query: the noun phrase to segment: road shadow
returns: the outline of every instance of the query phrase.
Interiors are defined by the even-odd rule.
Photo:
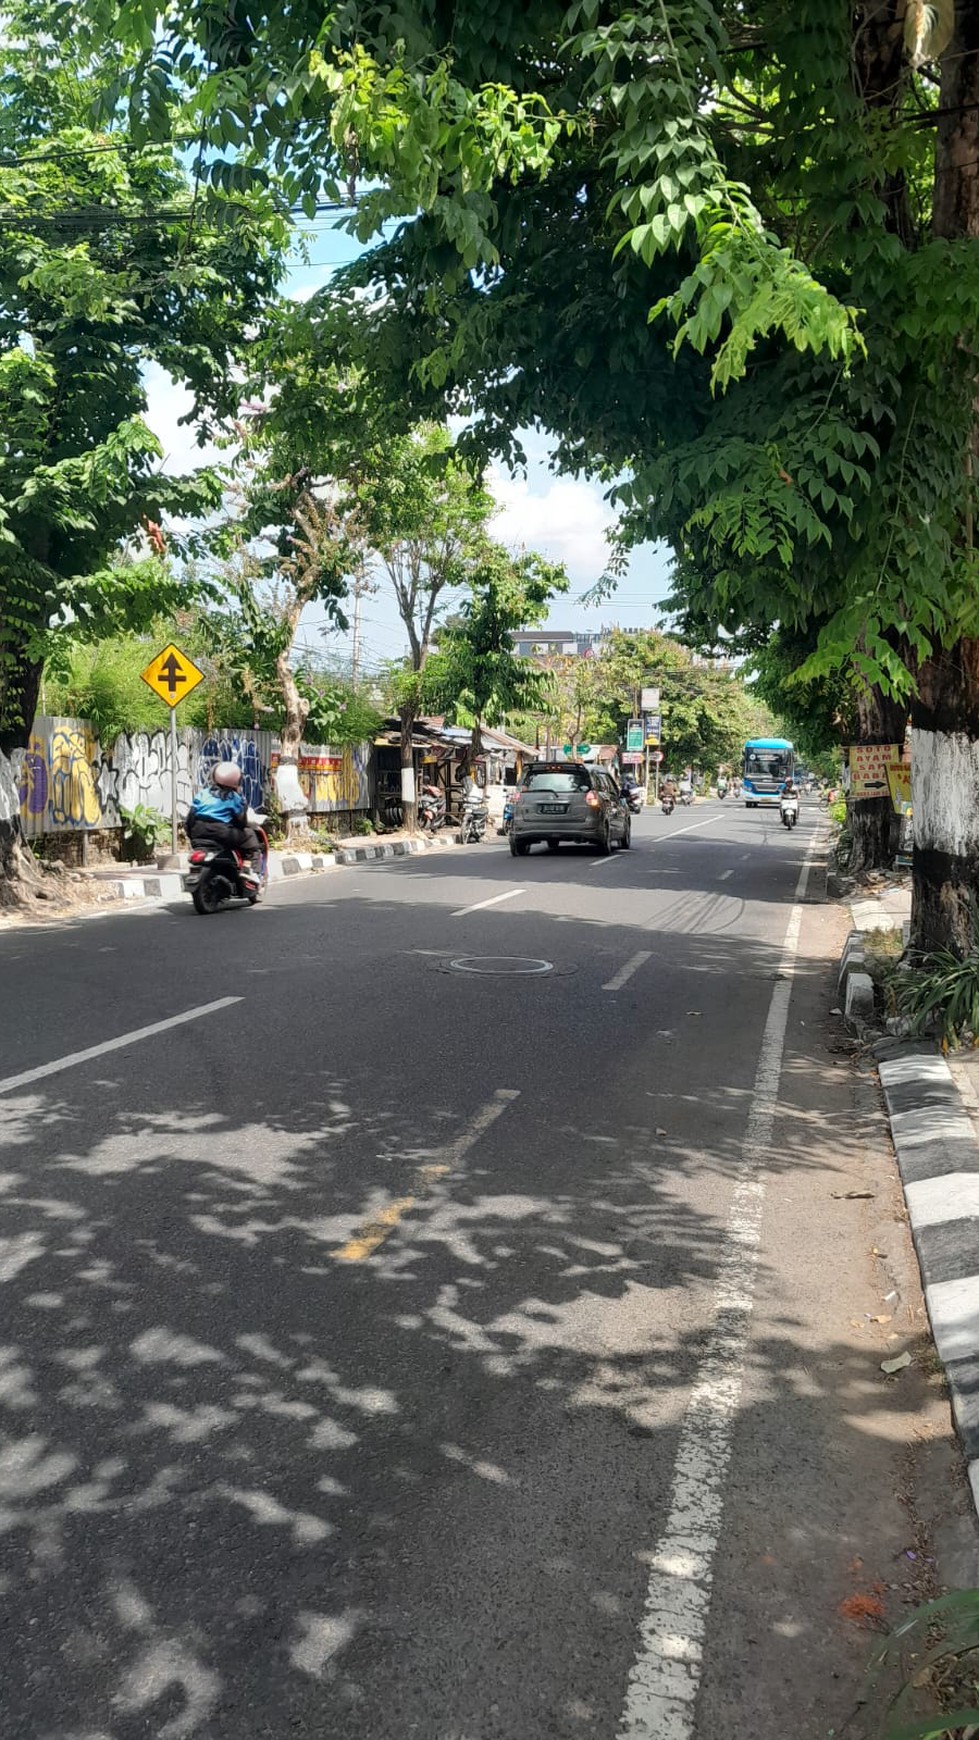
[[[740,1168],[756,1058],[746,1054],[728,1074],[653,1075],[648,1106],[629,1109],[635,1073],[614,1049],[604,1056],[591,1118],[533,1093],[533,1059],[519,1099],[458,1164],[452,1146],[486,1094],[473,1062],[499,1022],[499,1004],[474,1011],[470,989],[452,982],[434,1046],[430,1021],[406,1028],[400,1054],[340,1071],[295,1056],[295,1032],[267,1035],[264,1059],[187,1072],[178,1089],[136,1051],[0,1099],[1,1496],[5,1740],[249,1740],[291,1734],[460,1740],[526,1740],[616,1733],[652,1548],[668,1508],[670,1475],[691,1380],[703,1353],[730,1192]],[[772,1332],[752,1342],[739,1432],[768,1446],[774,1421],[817,1456],[845,1416],[857,1455],[900,1440],[906,1398],[869,1363],[864,1339],[826,1331],[814,1354],[811,1331],[788,1309]],[[794,1060],[767,1173],[773,1191],[818,1170],[847,1190],[862,1164],[873,1095],[841,1096],[836,1060],[823,1048],[817,1061]],[[778,969],[778,948],[727,934],[676,939],[674,969],[766,989]],[[854,1550],[842,1469],[840,1515],[794,1518],[810,1553],[839,1560],[841,1588]],[[846,1712],[830,1687],[824,1706],[799,1708],[794,1733],[811,1740]],[[764,1640],[790,1680],[799,1650],[828,1640],[773,1634]],[[772,1462],[764,1478],[778,1506],[791,1510],[793,1486]],[[572,980],[560,1010],[541,1000],[540,1022],[572,1021]],[[818,984],[822,964],[800,960],[798,990]],[[381,1229],[385,1235],[359,1260],[345,1254]]]

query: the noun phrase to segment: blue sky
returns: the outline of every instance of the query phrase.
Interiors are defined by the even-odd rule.
[[[613,519],[601,485],[552,473],[548,442],[534,431],[523,436],[527,454],[527,472],[514,475],[496,465],[488,478],[500,508],[493,530],[507,544],[536,549],[550,558],[563,561],[571,579],[570,591],[551,609],[551,624],[572,629],[597,629],[614,623],[636,629],[653,621],[668,588],[668,552],[662,546],[644,545],[636,550],[615,594],[601,606],[586,606],[578,601],[602,574],[608,556],[604,533]],[[170,465],[179,470],[201,464],[204,455],[194,444],[191,430],[179,427],[178,418],[189,409],[189,395],[157,368],[147,370],[148,421],[161,440]],[[304,299],[327,283],[332,273],[359,253],[358,244],[328,217],[306,229],[307,260],[298,258],[287,282],[288,293]],[[379,576],[378,591],[364,600],[362,620],[363,655],[367,665],[399,656],[405,649],[405,635],[384,578]],[[330,631],[324,641],[322,612],[313,607],[303,618],[300,640],[313,652],[325,646],[342,656],[349,651],[349,638]]]

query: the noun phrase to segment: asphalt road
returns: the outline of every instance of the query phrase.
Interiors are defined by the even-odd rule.
[[[839,1604],[864,1579],[885,1578],[904,1537],[892,1489],[910,1418],[851,1322],[879,1307],[862,1202],[841,1200],[884,1155],[875,1098],[834,1056],[827,967],[840,922],[826,907],[795,905],[815,808],[790,837],[770,814],[714,804],[638,820],[632,849],[605,860],[570,847],[513,860],[502,842],[276,886],[264,907],[199,919],[187,903],[0,936],[0,1541],[2,1740],[252,1740],[296,1735],[343,1740],[619,1740],[816,1740],[849,1712],[869,1642],[840,1619]]]

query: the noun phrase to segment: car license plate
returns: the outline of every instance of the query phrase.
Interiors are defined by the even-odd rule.
[[[560,804],[542,804],[538,806],[539,813],[546,814],[562,814],[566,813],[567,806]]]

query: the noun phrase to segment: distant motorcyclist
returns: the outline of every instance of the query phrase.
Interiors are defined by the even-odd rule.
[[[245,880],[258,885],[262,879],[254,861],[262,849],[255,830],[247,821],[248,804],[240,789],[242,780],[241,768],[228,761],[217,763],[212,771],[208,788],[197,793],[187,814],[185,826],[192,847],[223,846],[237,850],[245,860],[241,874]]]

